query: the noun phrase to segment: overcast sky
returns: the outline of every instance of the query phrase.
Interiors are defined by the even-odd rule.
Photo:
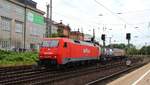
[[[83,28],[83,32],[87,34],[91,34],[92,36],[92,29],[94,28],[96,32],[96,38],[102,43],[101,39],[100,41],[101,34],[106,34],[108,38],[106,38],[106,44],[109,44],[109,37],[112,37],[111,42],[112,43],[127,43],[126,39],[125,38],[126,33],[131,33],[131,43],[137,46],[138,47],[140,47],[145,44],[150,45],[150,0],[53,0],[53,14],[52,18],[59,23],[61,19],[62,20],[64,24],[69,24],[72,30],[75,30]],[[49,0],[35,0],[38,4],[38,9],[40,9],[46,12],[46,4],[49,4]]]

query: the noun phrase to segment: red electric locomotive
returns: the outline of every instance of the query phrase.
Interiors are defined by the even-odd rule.
[[[40,48],[39,55],[39,59],[40,63],[45,64],[45,63],[58,65],[70,63],[74,62],[87,61],[95,60],[99,60],[100,58],[101,53],[100,48],[92,43],[85,42],[81,41],[73,40],[66,38],[44,38],[42,44]]]

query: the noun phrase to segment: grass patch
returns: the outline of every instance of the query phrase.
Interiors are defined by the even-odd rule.
[[[3,66],[1,67],[6,66],[13,66],[26,65],[35,64],[38,59],[38,53],[36,52],[18,52],[6,51],[0,50],[0,66]]]

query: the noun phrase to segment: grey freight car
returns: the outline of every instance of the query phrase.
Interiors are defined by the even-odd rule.
[[[116,48],[113,48],[112,56],[117,57],[125,56],[126,53],[125,50]]]

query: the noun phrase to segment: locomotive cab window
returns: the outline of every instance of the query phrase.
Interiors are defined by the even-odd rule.
[[[64,48],[67,48],[67,42],[64,42]]]
[[[43,41],[42,43],[42,47],[58,47],[59,41],[60,40],[46,40],[48,41]]]

